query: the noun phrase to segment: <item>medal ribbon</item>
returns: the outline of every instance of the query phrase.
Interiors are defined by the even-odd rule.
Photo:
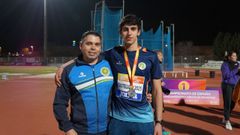
[[[136,69],[138,61],[140,49],[140,46],[138,46],[135,56],[132,70],[131,72],[131,68],[130,66],[128,57],[127,52],[125,47],[124,53],[124,57],[126,66],[128,72],[128,76],[130,84],[130,90],[133,90],[133,86],[134,78],[136,71]]]

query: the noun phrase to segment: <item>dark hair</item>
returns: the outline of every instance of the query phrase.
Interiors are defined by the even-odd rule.
[[[84,34],[83,32],[80,43],[81,45],[85,37],[87,37],[89,35],[93,35],[100,38],[100,41],[102,39],[101,35],[97,32],[95,31],[89,30],[91,31],[86,31]]]
[[[126,25],[137,25],[138,26],[138,30],[142,29],[141,28],[141,23],[137,16],[132,14],[127,14],[129,15],[124,16],[121,20],[119,25],[120,29],[121,32],[123,26]]]
[[[227,52],[227,54],[224,58],[224,60],[229,60],[229,57],[231,57],[233,53],[236,53],[237,55],[236,51],[229,51],[231,52]]]
[[[233,53],[237,53],[235,51],[231,51],[226,55],[229,57],[231,57]]]

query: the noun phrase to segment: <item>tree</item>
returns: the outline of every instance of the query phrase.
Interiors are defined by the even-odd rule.
[[[236,45],[236,51],[238,55],[238,58],[240,58],[240,33],[237,34],[236,43],[235,41]]]
[[[214,54],[216,59],[221,59],[223,56],[225,52],[226,51],[223,51],[227,49],[223,46],[223,42],[224,34],[225,33],[219,32],[215,39],[213,44],[213,48]]]
[[[229,33],[225,33],[219,32],[214,41],[213,46],[214,53],[215,57],[217,60],[221,60],[224,56],[226,51],[227,52],[233,51],[237,52],[238,56],[240,56],[240,34],[238,33],[231,34]]]
[[[237,52],[238,56],[240,56],[240,34],[239,33],[235,33],[232,37],[231,46],[229,51],[233,51]]]

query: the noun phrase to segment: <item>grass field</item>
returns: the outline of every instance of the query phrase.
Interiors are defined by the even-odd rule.
[[[54,73],[56,71],[57,67],[53,66],[0,66],[0,74],[3,73],[23,73],[32,75],[43,74]]]

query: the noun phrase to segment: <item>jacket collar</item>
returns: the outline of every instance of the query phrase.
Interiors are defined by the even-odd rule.
[[[77,59],[76,60],[75,59],[76,63],[77,66],[86,65],[90,65],[88,63],[83,60],[83,55],[81,54],[79,54]],[[101,55],[99,55],[98,60],[96,64],[93,65],[95,65],[101,62],[103,59]]]

